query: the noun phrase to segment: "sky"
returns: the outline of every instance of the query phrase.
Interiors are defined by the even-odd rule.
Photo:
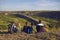
[[[0,11],[22,11],[29,10],[33,11],[40,10],[60,10],[60,0],[0,0]]]

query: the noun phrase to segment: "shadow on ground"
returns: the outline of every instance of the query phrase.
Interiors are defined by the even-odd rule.
[[[0,32],[0,34],[9,34],[9,32]]]
[[[25,19],[26,20],[29,22],[33,22],[35,26],[38,22],[33,19],[21,14],[13,14],[14,16]]]

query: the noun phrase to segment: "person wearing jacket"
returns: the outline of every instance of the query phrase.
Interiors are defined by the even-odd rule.
[[[39,22],[36,26],[37,33],[38,32],[43,32],[44,31],[43,26],[44,28],[44,24],[41,23],[41,20],[39,20]]]

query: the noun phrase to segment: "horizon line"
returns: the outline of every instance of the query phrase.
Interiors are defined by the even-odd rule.
[[[13,11],[60,11],[60,10],[12,10]],[[11,11],[11,10],[7,10],[10,11]],[[2,11],[3,11],[3,10],[2,9]]]

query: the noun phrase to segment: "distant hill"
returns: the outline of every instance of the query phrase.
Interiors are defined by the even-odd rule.
[[[55,19],[60,20],[60,11],[46,11],[44,12],[43,10],[42,12],[36,13],[32,16],[44,17],[47,18],[51,18]]]
[[[5,14],[3,13],[14,14],[23,14],[36,16],[40,17],[51,18],[55,19],[60,20],[60,11],[0,11],[0,13]]]

